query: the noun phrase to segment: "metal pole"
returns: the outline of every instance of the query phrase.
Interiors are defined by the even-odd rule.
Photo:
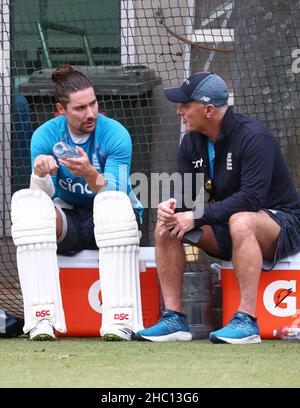
[[[42,26],[39,20],[36,22],[39,36],[41,41],[44,54],[45,55],[46,65],[48,68],[52,68],[52,64],[51,62],[50,55],[47,44],[44,34]]]
[[[89,64],[90,65],[94,65],[94,61],[90,47],[88,40],[86,35],[84,35],[82,36],[86,52]]]

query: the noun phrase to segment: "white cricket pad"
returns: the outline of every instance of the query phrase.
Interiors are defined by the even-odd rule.
[[[62,302],[56,251],[57,247],[56,240],[56,212],[52,201],[46,193],[37,189],[24,189],[15,193],[12,197],[11,207],[12,227],[12,235],[14,243],[17,248],[17,264],[24,304],[24,316],[25,320],[24,333],[26,333],[36,326],[39,321],[45,319],[49,320],[56,329],[61,332],[66,332],[66,325]]]
[[[125,193],[116,191],[105,191],[97,194],[94,201],[94,211],[95,237],[99,250],[99,260],[100,276],[102,295],[102,325],[100,333],[102,336],[108,333],[115,328],[129,328],[135,332],[139,330],[143,329],[143,320],[141,304],[139,265],[139,234],[137,222],[132,208],[130,200]]]

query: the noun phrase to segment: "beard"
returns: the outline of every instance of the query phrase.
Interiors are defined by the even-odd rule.
[[[81,125],[78,129],[79,130],[81,134],[84,134],[93,132],[96,126],[96,120],[92,120],[94,121],[87,122]]]

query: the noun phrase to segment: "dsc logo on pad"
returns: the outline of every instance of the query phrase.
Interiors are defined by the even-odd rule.
[[[123,321],[124,320],[129,320],[129,314],[121,313],[119,314],[115,313],[114,315],[114,319],[117,320]]]
[[[50,310],[42,310],[40,311],[36,311],[36,316],[37,318],[46,317],[46,316],[49,317],[50,315]]]

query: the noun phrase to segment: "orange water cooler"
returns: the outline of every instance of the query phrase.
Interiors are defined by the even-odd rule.
[[[101,260],[100,263],[100,279],[99,275],[98,258],[99,250],[86,250],[72,256],[58,256],[58,263],[60,270],[60,279],[62,298],[66,321],[67,329],[67,333],[63,336],[78,337],[86,337],[99,336],[101,324]],[[160,314],[160,305],[159,286],[154,258],[154,247],[145,247],[140,249],[139,259],[142,303],[142,307],[144,326],[147,327],[157,322]]]
[[[258,322],[262,338],[269,339],[274,338],[274,330],[287,326],[295,326],[300,327],[300,252],[294,256],[287,257],[277,262],[276,266],[270,271],[263,271],[260,278],[257,302],[257,312]],[[223,262],[221,268],[221,279],[223,294],[223,325],[227,324],[238,307],[240,299],[239,289],[234,274],[232,263],[228,262]],[[269,265],[266,264],[263,266],[268,269]]]

